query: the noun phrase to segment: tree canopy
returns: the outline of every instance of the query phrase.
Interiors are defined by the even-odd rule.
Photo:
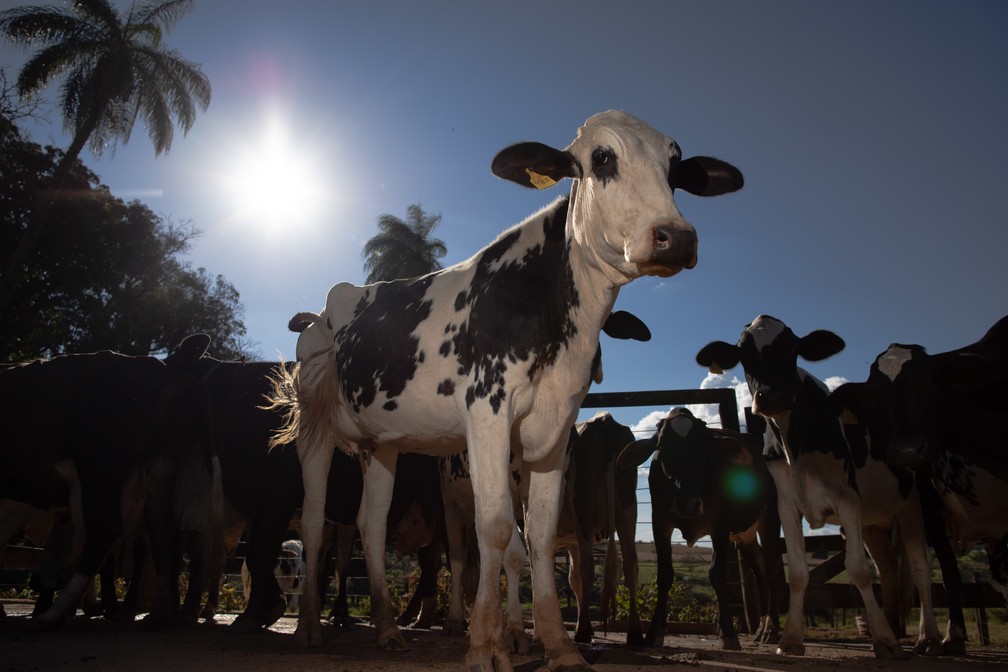
[[[45,215],[45,227],[25,266],[26,270],[0,326],[0,360],[19,361],[43,356],[108,349],[139,355],[164,353],[191,333],[204,332],[212,336],[215,356],[231,358],[251,355],[238,291],[224,278],[180,259],[199,232],[192,226],[158,216],[140,201],[125,202],[112,196],[96,175],[78,161],[69,173],[66,186],[51,203]],[[11,132],[0,138],[0,262],[7,263],[15,242],[30,221],[54,170],[63,157],[62,151],[25,140],[19,132]]]
[[[427,214],[418,203],[407,207],[407,219],[403,220],[391,214],[382,214],[378,220],[379,233],[367,241],[362,251],[367,283],[380,281],[416,277],[441,269],[439,260],[448,252],[443,240],[429,237],[441,220],[441,214]]]

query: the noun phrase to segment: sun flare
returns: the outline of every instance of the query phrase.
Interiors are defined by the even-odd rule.
[[[309,149],[292,141],[288,128],[278,120],[272,120],[264,128],[260,136],[242,147],[228,160],[234,162],[223,174],[224,186],[235,217],[267,230],[284,231],[289,227],[302,225],[315,217],[320,211],[325,199],[324,182],[321,178],[319,162]]]

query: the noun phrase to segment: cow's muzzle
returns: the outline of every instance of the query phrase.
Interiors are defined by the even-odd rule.
[[[667,275],[675,274],[680,270],[694,268],[697,262],[698,240],[694,230],[667,226],[656,226],[653,230],[653,253],[650,261],[652,265],[668,269]],[[656,275],[664,275],[660,271]]]

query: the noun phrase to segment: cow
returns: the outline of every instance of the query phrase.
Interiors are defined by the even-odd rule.
[[[33,627],[54,629],[73,613],[85,587],[101,567],[116,540],[143,521],[147,529],[158,579],[155,608],[148,617],[149,624],[161,623],[178,609],[176,532],[197,529],[220,509],[220,473],[211,430],[211,407],[200,382],[169,368],[154,357],[131,357],[103,350],[98,353],[65,355],[0,369],[0,472],[0,495],[42,508],[67,507],[71,510],[72,539],[64,566],[73,568],[71,578],[51,607],[33,619]]]
[[[645,643],[649,646],[661,646],[667,628],[667,599],[674,580],[670,539],[673,530],[678,528],[689,545],[710,534],[713,554],[708,576],[717,596],[719,636],[723,650],[741,650],[729,610],[726,559],[734,544],[756,575],[760,604],[760,622],[756,634],[757,641],[767,642],[778,633],[776,597],[783,586],[783,569],[779,539],[780,529],[774,484],[762,455],[763,442],[748,434],[710,427],[685,408],[674,408],[658,425],[653,436],[629,443],[618,458],[617,472],[636,474],[636,468],[653,455],[648,478],[652,507],[652,522],[658,566],[658,591],[656,608]]]
[[[206,334],[194,334],[181,341],[165,360],[168,366],[201,380],[212,400],[215,440],[221,463],[224,496],[232,509],[243,518],[247,540],[246,561],[250,578],[250,595],[245,609],[230,626],[240,631],[255,631],[269,626],[282,616],[288,606],[274,575],[275,563],[296,511],[304,497],[300,464],[293,444],[270,446],[270,436],[282,425],[282,415],[268,405],[266,398],[282,364],[274,362],[223,361],[206,354],[211,340]],[[432,532],[441,517],[440,492],[433,458],[409,455],[405,472],[415,477],[396,484],[396,505],[389,511],[392,529],[402,528],[394,541],[409,554],[430,541],[416,542],[414,527],[402,524],[412,502],[418,502]],[[334,524],[355,525],[363,490],[362,472],[357,459],[340,454],[327,467],[325,517]]]
[[[833,332],[818,329],[800,338],[777,318],[761,314],[744,329],[736,345],[717,340],[701,348],[695,361],[715,372],[730,369],[741,362],[753,400],[752,411],[767,419],[768,431],[765,454],[778,494],[779,511],[788,555],[790,599],[788,617],[776,652],[783,654],[804,655],[803,608],[808,575],[801,518],[803,514],[813,530],[829,523],[841,525],[846,535],[845,566],[852,582],[861,594],[877,658],[902,658],[906,656],[876,600],[863,544],[867,543],[879,569],[881,587],[898,586],[898,576],[893,577],[880,559],[892,554],[887,531],[897,520],[921,603],[920,629],[913,651],[927,656],[943,653],[932,607],[930,569],[920,504],[911,471],[889,466],[881,449],[861,424],[842,424],[832,408],[826,386],[797,365],[797,357],[817,362],[841,351],[845,342]]]
[[[575,507],[572,476],[578,452],[572,450],[579,432],[572,427],[564,478],[565,488],[559,533],[566,537],[571,556],[572,577],[577,574],[582,564],[575,531],[583,523],[590,532],[584,537],[589,540],[595,534],[594,523],[599,523],[603,536],[612,540],[613,521],[619,518],[626,572],[628,589],[634,596],[636,588],[636,546],[632,543],[636,519],[636,501],[635,482],[619,491],[619,504],[615,499],[615,476],[607,466],[611,461],[610,451],[596,450],[593,455],[601,464],[582,468],[581,492],[588,492],[599,484],[588,484],[588,473],[603,478],[608,493],[614,496],[606,499],[608,507],[599,518],[595,517],[595,500],[583,495],[577,498],[583,509],[579,514]],[[468,465],[468,450],[458,454],[439,458],[442,492],[444,500],[451,558],[452,588],[450,607],[444,630],[450,635],[465,630],[463,576],[470,565],[479,565],[469,560],[476,546],[475,529],[475,500]],[[503,560],[508,589],[505,617],[505,641],[517,653],[527,652],[528,646],[517,588],[518,574],[526,556],[519,529],[515,527]],[[632,313],[620,310],[611,312],[603,326],[603,332],[611,338],[644,341],[650,340],[651,334],[646,324]],[[585,610],[579,609],[579,626],[574,641],[590,641],[593,634],[588,614],[587,594],[577,578],[571,584]],[[521,466],[513,450],[510,454],[511,494],[517,526],[524,522],[520,498]],[[628,437],[611,424],[600,421],[585,442],[590,443],[612,426],[617,436],[611,437],[617,450]],[[630,621],[638,626],[628,628],[628,643],[638,644],[642,639],[635,599],[631,601]],[[604,613],[609,614],[615,608],[615,569],[611,570],[603,607]],[[591,382],[602,383],[601,347],[596,353],[591,372]],[[611,542],[606,556],[616,558]],[[583,450],[582,464],[592,459]],[[594,577],[593,569],[586,577],[590,582]]]
[[[297,342],[298,371],[274,396],[290,409],[289,422],[276,441],[296,440],[305,478],[305,543],[309,553],[308,582],[296,639],[307,646],[321,644],[312,556],[322,528],[322,482],[314,475],[330,460],[333,449],[366,454],[365,489],[359,521],[371,585],[372,617],[382,649],[403,649],[407,647],[389,611],[381,548],[397,453],[401,450],[447,456],[469,447],[481,564],[479,586],[471,620],[466,667],[473,672],[511,664],[502,640],[498,579],[502,555],[515,527],[507,474],[510,450],[522,455],[522,494],[533,573],[535,635],[542,641],[550,667],[588,667],[563,627],[552,571],[563,461],[569,432],[585,394],[602,327],[623,285],[642,275],[671,276],[697,263],[697,235],[677,209],[672,193],[678,188],[702,196],[716,196],[742,188],[742,173],[732,165],[706,156],[683,159],[678,143],[627,113],[612,110],[590,117],[564,151],[530,141],[501,150],[490,167],[496,175],[527,187],[546,188],[571,177],[571,193],[510,229],[470,259],[422,277],[360,287],[341,282],[330,289],[322,313],[298,313],[291,322],[307,325]]]
[[[630,428],[617,422],[609,412],[601,411],[586,421],[577,423],[571,434],[556,542],[557,548],[567,549],[570,560],[569,583],[575,594],[578,606],[578,616],[574,639],[577,643],[590,643],[594,635],[590,614],[591,588],[595,579],[593,547],[595,542],[607,540],[607,559],[602,613],[607,621],[614,606],[615,536],[619,538],[623,561],[624,583],[629,593],[627,644],[641,645],[644,641],[636,597],[638,570],[635,539],[637,517],[636,474],[632,472],[616,473],[616,460],[623,448],[635,440]]]
[[[943,645],[948,653],[960,653],[965,650],[965,625],[961,604],[961,577],[954,555],[966,552],[980,540],[987,546],[993,574],[999,570],[998,551],[1008,527],[1008,508],[1002,495],[1008,486],[1008,469],[1004,465],[1002,428],[1008,396],[1008,315],[999,320],[975,343],[950,351],[931,355],[921,345],[893,343],[875,358],[865,382],[844,384],[830,395],[837,413],[852,412],[869,424],[873,435],[885,440],[890,460],[917,468],[931,542],[939,559],[949,600],[949,620]]]

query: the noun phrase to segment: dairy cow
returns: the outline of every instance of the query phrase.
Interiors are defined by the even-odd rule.
[[[311,323],[297,340],[298,372],[276,397],[290,400],[291,420],[280,441],[296,438],[305,476],[305,544],[309,550],[308,591],[316,570],[310,558],[321,531],[322,483],[313,477],[330,460],[333,448],[366,454],[365,490],[359,522],[374,599],[372,616],[382,648],[406,648],[387,605],[381,546],[398,450],[447,455],[470,448],[470,468],[476,497],[476,529],[481,555],[480,582],[471,620],[466,669],[476,672],[508,665],[497,596],[501,557],[515,527],[507,471],[512,449],[523,457],[522,493],[532,562],[536,632],[551,667],[587,666],[563,627],[551,569],[565,445],[588,384],[602,326],[622,286],[642,275],[671,276],[697,262],[697,234],[679,213],[672,195],[676,188],[707,197],[734,191],[743,186],[740,171],[725,162],[703,156],[684,159],[676,142],[625,112],[611,111],[590,117],[566,150],[528,141],[502,150],[491,164],[494,174],[528,187],[547,188],[568,177],[574,180],[569,194],[505,233],[469,260],[423,277],[359,287],[344,282],[331,288],[321,314],[301,313],[294,320]],[[305,593],[297,637],[304,644],[320,644],[317,596]]]
[[[846,535],[845,568],[862,597],[877,658],[906,657],[876,600],[863,544],[867,543],[873,559],[893,554],[886,531],[898,520],[921,605],[921,619],[915,652],[932,655],[943,653],[931,603],[931,578],[920,505],[912,472],[888,465],[883,451],[860,424],[842,424],[833,409],[825,385],[797,366],[797,357],[816,362],[841,351],[845,342],[832,332],[820,329],[800,338],[777,318],[760,315],[744,329],[736,345],[717,340],[700,349],[696,362],[716,372],[742,364],[753,400],[752,411],[766,418],[769,432],[766,448],[767,463],[777,489],[779,510],[789,562],[790,607],[777,653],[803,655],[803,606],[808,577],[801,517],[815,530],[827,523],[842,525]],[[877,563],[883,588],[898,584],[898,578],[883,574],[892,563]]]
[[[66,507],[72,512],[63,566],[72,573],[66,585],[40,585],[40,590],[62,589],[54,604],[34,620],[37,627],[53,628],[73,613],[87,584],[102,566],[114,542],[145,525],[157,574],[156,603],[147,620],[154,624],[169,618],[178,607],[177,568],[181,551],[175,542],[175,532],[198,529],[217,514],[220,497],[220,471],[213,443],[210,402],[200,382],[169,368],[153,357],[133,357],[106,351],[96,353],[59,356],[0,369],[0,496],[45,509]]]
[[[618,472],[636,474],[636,468],[653,455],[648,478],[652,509],[652,523],[658,564],[657,603],[645,644],[661,646],[666,632],[668,595],[674,580],[670,536],[678,528],[689,545],[708,534],[712,541],[712,556],[709,577],[717,597],[719,635],[724,649],[737,650],[741,649],[729,610],[726,559],[735,546],[753,569],[756,578],[760,603],[760,623],[755,637],[759,641],[771,641],[778,632],[776,596],[783,585],[783,567],[779,541],[780,531],[775,487],[762,455],[763,442],[750,435],[709,427],[685,408],[675,408],[659,422],[654,435],[631,443],[621,452],[617,465]]]
[[[949,653],[961,653],[965,648],[965,625],[961,604],[961,578],[954,554],[967,552],[976,542],[985,542],[995,576],[1004,569],[999,555],[1004,546],[1003,535],[1008,532],[1008,505],[1003,495],[1008,485],[1008,471],[1004,458],[1003,427],[1008,396],[1008,317],[1004,317],[991,327],[978,342],[947,352],[930,354],[920,345],[892,344],[874,360],[865,383],[846,383],[831,394],[837,412],[851,411],[869,424],[873,435],[884,441],[890,461],[917,468],[931,540],[938,556],[949,601],[949,621],[943,644]]]

